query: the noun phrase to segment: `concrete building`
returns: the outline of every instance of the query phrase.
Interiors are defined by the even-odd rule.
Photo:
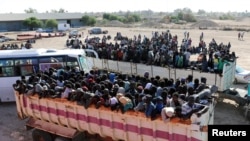
[[[11,14],[0,14],[0,31],[18,31],[27,30],[27,27],[24,26],[23,23],[24,20],[31,17],[35,17],[40,20],[43,21],[45,21],[49,19],[54,19],[58,21],[58,23],[66,23],[70,24],[71,27],[79,27],[84,25],[82,21],[81,20],[82,16],[84,16],[84,13],[25,13],[15,14],[9,13]]]

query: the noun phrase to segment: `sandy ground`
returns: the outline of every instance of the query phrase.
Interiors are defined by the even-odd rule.
[[[204,34],[204,41],[208,44],[213,38],[219,43],[223,42],[225,45],[229,42],[232,44],[231,51],[235,51],[237,56],[239,57],[236,63],[246,69],[250,70],[250,49],[250,37],[249,33],[245,33],[244,39],[243,41],[239,41],[237,36],[239,32],[235,31],[229,31],[207,30],[199,30],[191,29],[193,30],[181,29],[170,29],[171,35],[177,35],[179,40],[177,41],[181,42],[181,40],[184,36],[184,30],[189,31],[191,37],[193,42],[191,43],[195,46],[198,46],[199,37],[202,31]],[[0,104],[1,121],[0,119],[0,141],[31,141],[31,132],[25,132],[25,120],[22,121],[17,118],[15,103]],[[215,110],[215,115],[214,124],[250,124],[244,117],[242,113],[232,101],[228,100],[223,100],[225,101],[217,103]],[[108,30],[112,38],[112,43],[116,32],[120,31],[124,36],[132,37],[139,34],[144,35],[151,37],[152,31],[165,31],[168,29],[138,28],[115,28],[103,27],[103,29]],[[45,38],[37,40],[33,47],[36,48],[64,49],[67,38],[67,36],[63,37]],[[84,33],[84,36],[80,39],[83,41],[86,36],[92,37],[95,36],[104,36],[102,35],[88,35],[86,31],[90,28],[86,28],[79,31]],[[6,36],[16,38],[16,33],[10,33]],[[234,87],[243,87],[242,85],[238,85]],[[195,57],[192,58],[195,59]]]

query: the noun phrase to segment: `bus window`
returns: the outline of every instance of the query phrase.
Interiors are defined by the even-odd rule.
[[[44,72],[45,71],[49,70],[49,68],[60,69],[62,69],[64,67],[63,63],[40,63],[39,66],[40,70]]]
[[[0,60],[0,66],[3,66],[3,60]]]
[[[14,71],[13,67],[4,67],[2,68],[3,74],[3,76],[14,76]]]
[[[78,62],[77,58],[73,57],[68,57],[66,64],[67,66],[74,67],[78,66]]]
[[[9,60],[11,59],[7,60],[6,59],[4,60],[0,60],[0,66],[13,66],[13,60]]]
[[[81,65],[82,69],[85,71],[91,70],[91,66],[90,65],[86,59],[87,58],[81,57],[79,58]]]
[[[25,75],[23,76],[29,75],[33,73],[34,73],[33,68],[33,66],[31,65],[27,65],[25,66],[21,66],[21,75]]]
[[[15,65],[20,65],[33,64],[37,64],[38,63],[37,59],[15,59]]]
[[[28,75],[34,73],[33,66],[38,64],[36,63],[38,62],[37,59],[24,58],[22,59],[15,59],[15,66],[14,75],[16,76],[25,75],[23,76]]]
[[[52,63],[63,62],[63,57],[56,57],[55,56],[51,57],[41,58],[39,60],[39,63]]]
[[[0,77],[4,76],[3,75],[2,67],[0,67]]]
[[[20,76],[21,74],[21,67],[19,66],[15,66],[15,71],[14,75],[16,76]]]
[[[23,64],[22,60],[15,60],[15,65],[19,65]]]

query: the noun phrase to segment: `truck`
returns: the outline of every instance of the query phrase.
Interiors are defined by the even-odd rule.
[[[74,30],[76,29],[72,30],[69,32],[69,36],[67,37],[71,38],[74,38],[81,37],[81,35],[78,30]]]
[[[206,113],[202,115],[200,124],[196,124],[192,123],[188,120],[183,121],[177,118],[174,118],[170,121],[166,123],[159,116],[155,121],[145,117],[144,113],[132,111],[128,111],[125,113],[121,113],[116,111],[112,111],[104,106],[97,109],[93,105],[86,109],[81,105],[80,105],[75,102],[59,98],[41,98],[37,95],[30,95],[24,94],[14,91],[16,100],[16,106],[19,119],[27,119],[26,126],[28,130],[32,130],[32,137],[34,141],[42,140],[47,141],[78,141],[86,139],[86,133],[100,136],[101,137],[106,140],[123,141],[193,141],[208,141],[208,136],[207,127],[209,124],[213,124],[214,110],[215,102],[209,103],[209,109]]]
[[[89,30],[88,29],[88,33],[91,35],[92,34],[107,34],[108,32],[108,30],[102,30],[102,29],[98,27],[94,27],[96,28],[93,28]]]
[[[124,114],[120,112],[114,111],[104,107],[97,109],[93,105],[86,109],[85,107],[74,102],[59,98],[41,98],[37,95],[32,95],[22,94],[14,91],[16,102],[17,111],[19,119],[27,120],[26,124],[27,130],[32,130],[33,140],[36,141],[40,139],[47,141],[81,141],[87,138],[89,134],[101,136],[104,141],[108,140],[121,141],[135,141],[139,140],[144,141],[208,141],[208,130],[207,132],[208,125],[212,125],[214,121],[214,108],[217,102],[214,100],[208,105],[209,109],[206,113],[202,115],[200,124],[191,123],[190,120],[183,121],[177,118],[173,118],[170,122],[165,122],[159,117],[154,120],[147,118],[143,113],[132,111],[128,111]],[[216,79],[216,74],[202,73],[196,73],[195,71],[185,71],[177,72],[180,70],[174,69],[174,75],[171,75],[173,70],[169,70],[164,68],[152,68],[151,75],[160,74],[169,74],[169,76],[175,77],[180,74],[189,74],[190,72],[194,75],[199,75],[206,76],[208,84],[212,83],[219,87],[218,91],[222,91],[230,87],[233,80],[233,74],[235,71],[235,62],[233,62],[224,66],[223,75],[219,80]],[[92,58],[94,67],[101,69],[112,70],[122,70],[123,73],[129,73],[130,71],[128,63],[120,62],[116,66],[117,62]],[[150,71],[150,67],[146,66],[130,64],[131,68],[131,73],[135,70],[136,74],[142,74],[145,69]]]
[[[64,23],[59,23],[57,26],[57,30],[62,32],[67,31],[70,29],[70,24]]]

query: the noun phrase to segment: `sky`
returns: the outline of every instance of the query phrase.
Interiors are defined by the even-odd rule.
[[[0,13],[25,13],[24,10],[29,8],[36,9],[39,13],[43,13],[47,11],[49,12],[53,9],[54,10],[58,10],[61,8],[69,12],[78,12],[82,13],[87,12],[110,12],[127,11],[131,11],[151,10],[155,12],[172,12],[176,9],[180,9],[187,8],[191,9],[194,12],[198,12],[199,9],[205,10],[207,12],[246,12],[249,8],[248,0],[1,0],[0,9]]]

